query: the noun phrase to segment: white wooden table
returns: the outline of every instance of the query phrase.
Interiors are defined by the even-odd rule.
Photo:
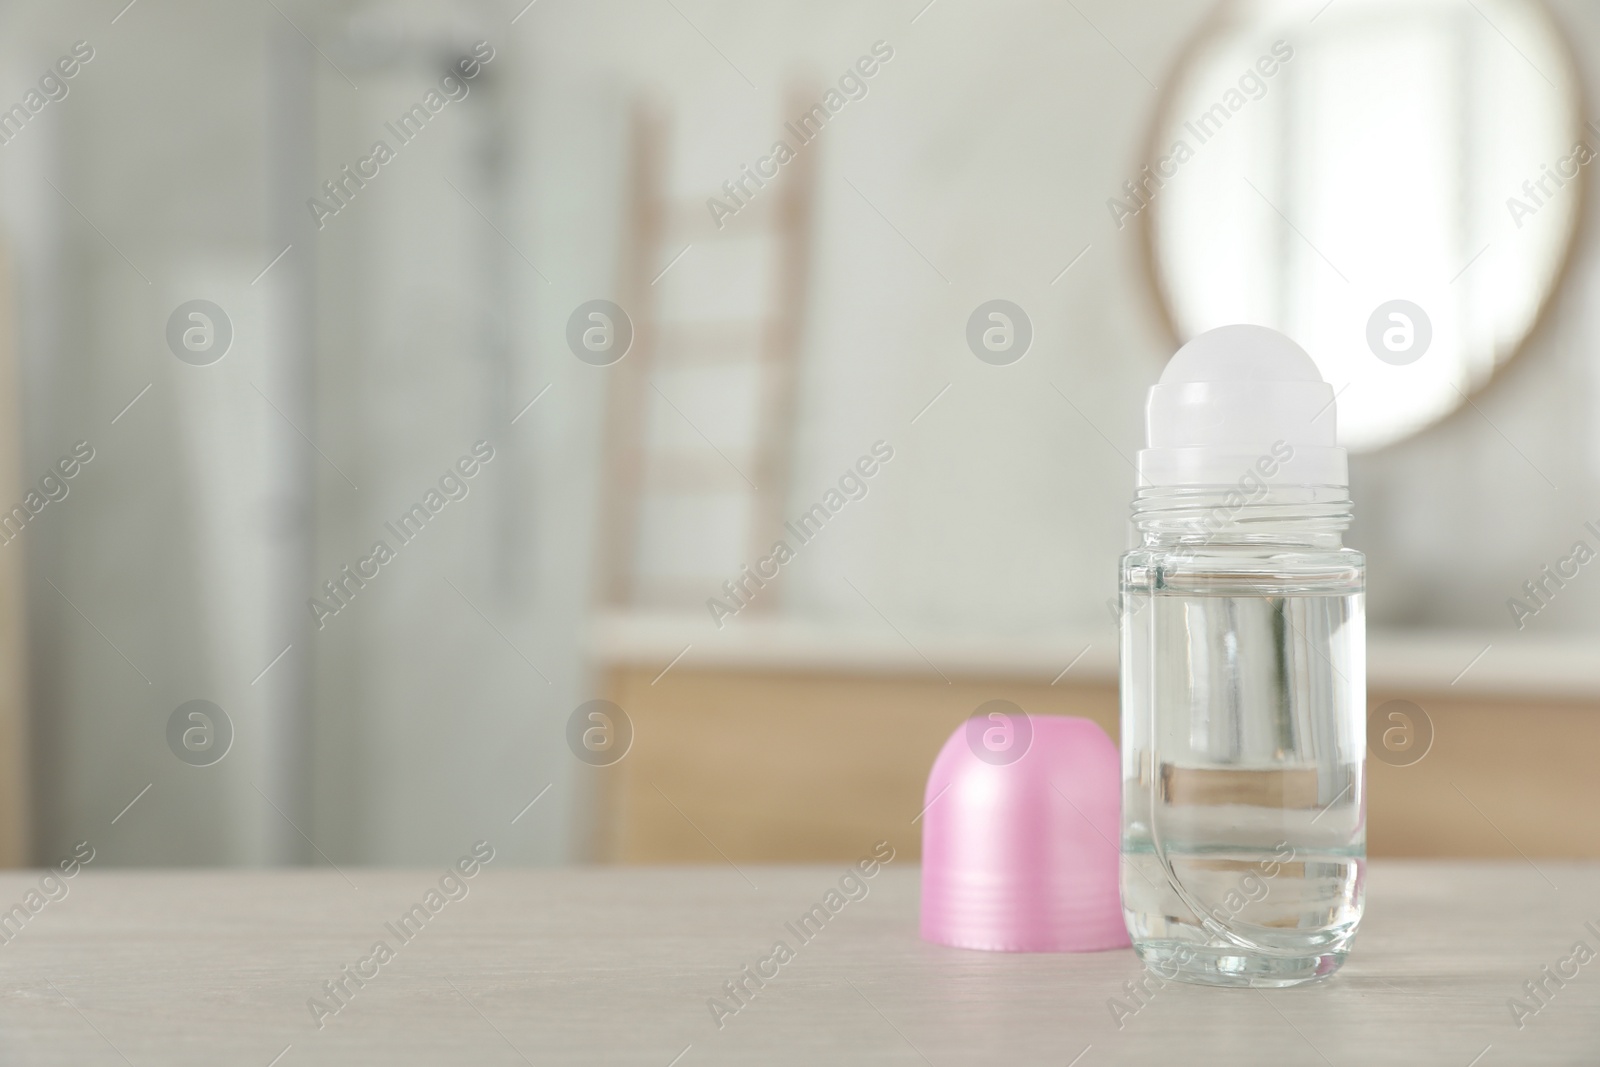
[[[85,870],[0,948],[0,1064],[297,1066],[307,1064],[680,1064],[1153,1064],[1436,1064],[1445,1067],[1600,1063],[1600,958],[1580,969],[1520,1031],[1506,1003],[1582,940],[1599,953],[1600,867],[1544,861],[1508,865],[1378,862],[1370,867],[1367,918],[1348,966],[1328,984],[1266,993],[1167,985],[1119,1029],[1108,1005],[1140,971],[1130,950],[1084,955],[1002,955],[947,949],[917,939],[917,869],[892,863],[803,946],[786,927],[834,887],[844,868],[485,869],[404,944],[386,927],[436,885],[440,872],[347,869],[290,872]],[[780,937],[798,950],[720,1030],[707,1005],[746,964],[755,965]],[[307,1003],[347,965],[358,966],[380,938],[399,948],[388,963],[365,965],[371,976],[319,1030]],[[39,877],[25,872],[0,875],[0,908],[20,902]]]

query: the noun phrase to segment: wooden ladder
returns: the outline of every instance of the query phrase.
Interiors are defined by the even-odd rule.
[[[708,596],[723,596],[723,582],[737,578],[741,566],[763,556],[782,532],[791,478],[796,431],[798,367],[810,265],[816,147],[807,145],[718,229],[705,202],[672,198],[665,188],[670,123],[660,112],[640,101],[631,114],[627,223],[620,262],[619,301],[632,320],[634,333],[631,351],[609,370],[602,496],[601,600],[604,608],[701,608]],[[742,558],[725,563],[720,572],[672,577],[648,573],[640,564],[642,542],[659,531],[646,530],[645,498],[740,495],[747,519]],[[754,368],[754,435],[740,450],[716,449],[708,439],[691,448],[663,448],[648,439],[651,406],[672,404],[665,417],[686,419],[678,397],[668,397],[655,382],[658,372],[720,366]],[[766,246],[774,268],[765,305],[735,317],[665,317],[658,280],[685,247],[708,245],[734,237]],[[778,598],[770,590],[753,600],[751,607],[770,611]]]

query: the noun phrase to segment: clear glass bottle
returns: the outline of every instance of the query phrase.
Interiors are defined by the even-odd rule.
[[[1364,556],[1340,542],[1351,515],[1342,450],[1332,448],[1332,429],[1251,415],[1273,432],[1298,431],[1299,440],[1275,439],[1252,459],[1239,440],[1219,441],[1206,420],[1154,429],[1166,413],[1156,387],[1151,400],[1152,449],[1140,454],[1142,481],[1132,509],[1142,543],[1123,557],[1121,568],[1121,670],[1123,789],[1122,898],[1134,949],[1159,977],[1219,985],[1288,986],[1332,974],[1348,952],[1362,913],[1365,853],[1365,679]],[[1227,371],[1196,370],[1192,364],[1162,384],[1193,385],[1195,376],[1226,377]],[[1216,399],[1230,391],[1210,381],[1198,392]],[[1236,421],[1222,420],[1232,438],[1242,436]],[[1301,484],[1300,477],[1341,484]],[[1309,398],[1299,421],[1310,419]]]

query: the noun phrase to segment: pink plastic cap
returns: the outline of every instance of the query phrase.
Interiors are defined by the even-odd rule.
[[[921,936],[928,941],[970,949],[1028,952],[1081,952],[1129,946],[1119,894],[1120,772],[1118,749],[1100,726],[1082,717],[1030,716],[1008,701],[990,701],[949,738],[936,760],[927,783],[923,821]]]

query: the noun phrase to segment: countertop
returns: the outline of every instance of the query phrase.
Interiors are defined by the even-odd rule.
[[[86,869],[31,900],[37,908],[0,948],[0,1064],[297,1066],[312,1064],[621,1064],[674,1067],[708,1064],[1030,1064],[1083,1067],[1117,1064],[1437,1064],[1446,1067],[1600,1063],[1600,959],[1580,967],[1519,1030],[1507,1002],[1583,943],[1600,953],[1600,865],[1534,860],[1506,864],[1376,861],[1370,864],[1366,919],[1346,968],[1319,986],[1263,992],[1165,985],[1118,1026],[1110,1004],[1141,971],[1130,949],[1080,955],[998,955],[932,946],[917,938],[917,868],[892,862],[804,944],[785,927],[836,887],[847,866],[521,869],[489,865],[432,899],[445,872],[440,870],[143,871]],[[784,938],[794,957],[719,1028],[708,1002]],[[40,873],[0,874],[0,909],[26,903]],[[370,976],[337,1001],[324,991],[348,966]],[[415,904],[429,916],[400,938],[391,927]],[[386,963],[372,956],[379,940],[392,949]]]

